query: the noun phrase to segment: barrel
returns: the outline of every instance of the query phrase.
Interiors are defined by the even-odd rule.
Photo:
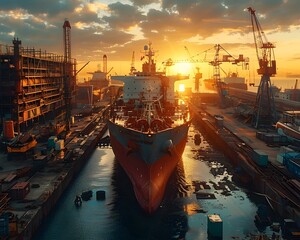
[[[15,138],[14,137],[14,122],[12,120],[8,120],[4,122],[4,128],[3,130],[4,134],[4,138],[9,139]]]
[[[96,199],[99,200],[104,200],[105,198],[105,191],[104,190],[100,190],[96,192]]]

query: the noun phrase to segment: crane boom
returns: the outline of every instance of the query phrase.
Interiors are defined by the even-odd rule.
[[[250,13],[251,20],[255,46],[256,47],[256,51],[259,64],[259,69],[257,70],[258,74],[262,75],[267,74],[273,77],[276,73],[276,64],[274,50],[275,47],[274,44],[268,41],[266,36],[263,31],[255,13],[255,10],[250,7],[249,6],[248,10]]]

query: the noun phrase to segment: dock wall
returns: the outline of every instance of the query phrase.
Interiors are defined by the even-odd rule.
[[[91,139],[85,142],[86,143],[80,147],[83,151],[81,155],[80,155],[71,162],[67,163],[63,163],[62,170],[54,185],[53,191],[44,192],[41,197],[36,201],[37,208],[29,211],[26,213],[31,220],[29,220],[26,226],[23,226],[23,230],[21,231],[16,239],[31,239],[42,223],[43,221],[49,214],[55,206],[58,201],[71,182],[74,178],[80,171],[88,160],[90,156],[93,152],[101,138],[107,130],[107,124],[101,124],[99,129],[96,129]]]

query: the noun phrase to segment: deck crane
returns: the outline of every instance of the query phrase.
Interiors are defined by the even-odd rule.
[[[276,123],[277,118],[273,93],[271,89],[271,84],[270,77],[276,75],[276,62],[274,52],[275,45],[267,41],[267,39],[255,14],[255,10],[250,7],[249,6],[248,10],[250,14],[254,39],[258,61],[259,63],[259,69],[257,69],[257,74],[262,75],[257,94],[252,119],[252,124],[255,128],[264,127],[269,127]]]
[[[225,85],[221,80],[220,73],[221,68],[220,65],[224,62],[226,62],[234,64],[245,63],[245,64],[247,68],[249,60],[248,58],[244,58],[242,54],[240,54],[238,58],[235,58],[224,49],[220,44],[216,44],[214,48],[216,50],[214,58],[212,61],[209,61],[209,64],[213,66],[213,72],[214,80],[220,100],[220,104],[221,108],[227,107],[226,106],[226,101],[227,89]],[[223,56],[221,60],[220,58],[220,50],[224,50],[227,54]]]

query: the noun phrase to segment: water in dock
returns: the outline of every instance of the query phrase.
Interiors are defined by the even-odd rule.
[[[255,217],[258,207],[265,203],[262,199],[258,199],[254,194],[250,194],[232,181],[232,171],[223,154],[215,149],[201,136],[201,142],[198,146],[193,142],[197,126],[190,126],[189,137],[182,159],[169,184],[165,200],[154,216],[148,216],[143,213],[137,203],[129,180],[115,159],[111,148],[97,148],[83,169],[64,194],[54,210],[44,222],[34,239],[38,240],[67,239],[109,239],[113,240],[158,239],[207,239],[207,214],[219,214],[223,221],[223,239],[251,239],[252,234],[258,234],[259,231],[255,223]],[[87,190],[93,190],[93,195],[91,199],[83,202],[81,207],[75,207],[74,202],[75,196]],[[106,194],[106,200],[96,200],[96,194],[97,190],[104,190]],[[272,232],[267,228],[261,227],[260,230],[271,236]]]

